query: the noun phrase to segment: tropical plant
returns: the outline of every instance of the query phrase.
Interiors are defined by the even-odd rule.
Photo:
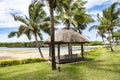
[[[115,39],[116,44],[118,44],[120,40],[120,29],[119,29],[113,33],[113,36]]]
[[[108,8],[103,10],[103,17],[99,17],[101,16],[97,15],[98,16],[98,20],[100,23],[100,25],[96,25],[99,27],[97,28],[101,34],[101,31],[102,30],[102,32],[107,33],[108,37],[107,38],[108,42],[109,40],[111,51],[114,51],[112,47],[112,43],[114,43],[114,37],[113,39],[114,35],[113,37],[113,32],[115,28],[116,27],[120,26],[120,20],[119,16],[120,14],[120,10],[116,8],[118,7],[117,6],[120,4],[117,2],[115,3],[114,3],[109,7]],[[99,30],[99,28],[103,28],[103,29]],[[92,30],[92,27],[91,28]],[[94,30],[94,27],[93,28]]]
[[[60,19],[66,27],[68,30],[72,24],[74,26],[72,28],[76,31],[78,31],[81,35],[81,29],[85,29],[85,24],[90,20],[90,16],[88,14],[85,13],[85,8],[82,6],[87,2],[85,2],[81,0],[59,0],[59,3],[57,3],[56,10],[58,17],[58,19]],[[68,50],[70,56],[72,53],[72,48],[70,43],[68,43]],[[88,19],[88,15],[89,17],[88,21],[87,19],[85,21],[85,17],[87,17]],[[83,25],[84,23],[84,27]]]
[[[104,24],[107,28],[107,30],[109,34],[109,39],[111,50],[112,51],[114,51],[112,47],[112,42],[114,42],[113,35],[114,28],[117,26],[120,26],[120,24],[118,23],[120,20],[119,16],[120,14],[120,10],[118,9],[116,9],[119,4],[120,3],[116,2],[114,3],[109,7],[108,8],[103,10],[103,18],[105,19],[104,22],[106,24]]]
[[[55,47],[54,34],[54,28],[55,30],[54,25],[54,11],[56,7],[56,3],[60,0],[40,0],[41,2],[45,2],[44,1],[48,3],[49,7],[50,17],[50,24],[51,22],[50,27],[50,32],[51,42],[50,47],[51,57],[52,61],[51,59],[52,63],[52,70],[56,70],[57,68],[56,67],[55,54]],[[39,0],[33,0],[33,3],[37,2]]]
[[[13,15],[13,16],[16,22],[17,21],[22,22],[22,23],[18,29],[18,31],[16,31],[9,33],[8,37],[10,38],[15,36],[19,37],[23,34],[25,34],[30,41],[31,39],[31,35],[34,35],[34,37],[36,41],[36,45],[38,48],[40,54],[43,59],[43,55],[41,51],[39,41],[38,43],[39,38],[38,40],[39,37],[42,41],[42,35],[41,30],[47,33],[49,33],[49,28],[50,30],[49,26],[50,22],[46,20],[46,14],[44,10],[43,9],[44,5],[38,1],[37,3],[31,4],[30,3],[28,10],[29,10],[29,14],[28,18],[27,16],[22,17],[24,16],[17,16]]]
[[[105,46],[105,42],[104,38],[106,38],[105,33],[106,31],[104,26],[100,25],[94,25],[90,27],[89,30],[90,31],[95,29],[98,30],[97,33],[96,38],[98,34],[100,37],[101,37],[104,44]]]
[[[63,0],[65,1],[61,1],[56,5],[58,5],[56,9],[57,12],[60,17],[59,17],[65,25],[69,28],[71,24],[72,25],[74,26],[74,30],[79,32],[81,35],[82,31],[80,30],[84,30],[87,26],[88,23],[93,22],[93,20],[90,15],[86,14],[85,8],[83,7],[86,2],[81,0],[75,0],[77,1],[73,0]]]

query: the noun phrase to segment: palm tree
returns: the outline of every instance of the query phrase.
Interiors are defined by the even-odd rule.
[[[107,38],[110,44],[111,51],[114,51],[112,47],[112,39],[114,43],[113,33],[114,29],[116,26],[120,26],[120,22],[119,24],[120,20],[119,16],[120,14],[120,10],[116,10],[118,9],[116,8],[119,3],[117,2],[115,3],[114,3],[108,8],[103,10],[103,17],[100,17],[98,13],[97,17],[98,15],[98,20],[100,23],[101,24],[97,26],[103,26],[104,27],[103,30],[104,30],[103,33],[105,31],[106,34],[107,32],[109,36],[107,37],[109,38]],[[94,27],[93,26],[93,28],[94,28]],[[98,29],[98,28],[97,27],[97,29]]]
[[[106,33],[106,29],[105,26],[104,26],[100,24],[101,25],[94,25],[89,28],[89,31],[96,29],[97,31],[98,29],[97,34],[98,35],[101,37],[105,47],[105,42],[104,38],[106,38],[105,31]]]
[[[79,33],[81,33],[81,29],[85,29],[85,23],[86,23],[91,19],[90,16],[87,14],[85,14],[85,8],[82,6],[87,2],[85,2],[81,0],[60,0],[59,3],[57,3],[56,11],[58,15],[58,19],[62,20],[63,24],[65,24],[65,26],[69,29],[71,24],[72,25],[75,27],[73,29],[77,31],[79,31]],[[68,50],[70,56],[72,53],[72,48],[71,44],[68,43]],[[87,18],[85,21],[86,16]],[[88,15],[89,17],[89,18],[88,20]],[[84,22],[83,20],[84,18]],[[84,23],[84,27],[83,25]]]
[[[116,44],[118,45],[118,40],[120,40],[120,29],[119,29],[113,33],[113,36],[115,39]]]
[[[75,19],[78,23],[78,26],[74,26],[74,27],[78,33],[79,32],[81,34],[82,34],[82,30],[86,29],[87,25],[88,24],[94,22],[94,21],[91,16],[85,13],[82,14],[78,16],[76,14]]]
[[[84,30],[87,26],[88,23],[93,22],[93,20],[90,15],[86,14],[85,8],[83,7],[86,2],[81,0],[75,0],[77,1],[73,0],[63,0],[65,1],[61,1],[56,5],[58,5],[56,9],[57,12],[60,17],[59,17],[65,25],[69,28],[71,24],[72,25],[74,26],[74,30],[78,31],[81,35],[81,30]]]
[[[47,0],[49,5],[50,18],[51,26],[51,31],[50,29],[51,35],[51,46],[50,44],[51,48],[51,50],[52,56],[51,54],[52,60],[52,70],[56,70],[56,66],[55,55],[55,43],[54,38],[55,40],[54,36],[55,38],[54,33],[54,10],[56,7],[56,1],[58,0],[54,0],[50,1],[52,0]]]
[[[116,2],[114,3],[109,7],[108,8],[103,10],[103,17],[105,20],[104,24],[105,23],[104,25],[106,25],[109,35],[109,40],[111,48],[111,51],[114,51],[112,47],[112,41],[110,40],[113,40],[113,29],[114,31],[115,26],[120,26],[117,22],[119,22],[120,20],[119,16],[120,14],[120,10],[116,10],[116,8],[119,4],[120,3]],[[113,41],[113,42],[114,42],[115,41]]]
[[[50,48],[51,52],[50,50],[51,53],[52,65],[52,70],[56,70],[56,66],[55,55],[55,47],[54,34],[54,11],[56,7],[56,3],[60,0],[40,0],[42,2],[46,1],[47,2],[49,6],[50,18],[50,24],[51,22],[50,27],[51,27],[50,30],[51,43],[50,46],[51,50]],[[34,2],[37,2],[38,0],[34,0]]]
[[[42,30],[43,31],[47,33],[49,33],[49,29],[51,28],[48,27],[50,22],[46,20],[46,14],[44,10],[43,9],[44,5],[42,3],[38,2],[37,3],[31,4],[30,4],[28,9],[29,11],[29,17],[25,16],[24,17],[22,16],[17,16],[13,15],[13,16],[16,22],[17,21],[18,21],[22,23],[19,28],[18,31],[16,31],[9,33],[8,37],[10,38],[15,36],[19,37],[23,34],[25,34],[29,40],[31,39],[31,35],[34,35],[36,41],[36,45],[38,48],[40,54],[42,58],[44,58],[40,48],[40,45],[38,39],[39,37],[42,41],[42,35],[40,31]]]

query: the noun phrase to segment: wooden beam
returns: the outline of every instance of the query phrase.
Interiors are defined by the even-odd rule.
[[[51,61],[51,45],[49,43],[49,58]]]
[[[71,49],[71,56],[72,54],[72,45],[70,45]]]
[[[60,44],[58,44],[58,63],[60,63]]]
[[[68,53],[70,56],[70,44],[68,42]]]
[[[72,55],[72,47],[70,43],[68,43],[68,54],[71,55]]]
[[[81,57],[84,58],[84,48],[82,43],[81,46]]]

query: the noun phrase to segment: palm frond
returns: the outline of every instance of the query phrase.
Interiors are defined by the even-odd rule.
[[[33,21],[34,13],[34,9],[35,9],[33,4],[30,4],[29,7],[28,12],[29,10],[29,16],[32,21]]]
[[[26,31],[24,33],[27,37],[30,41],[31,39],[31,33],[29,29],[26,29]]]
[[[38,27],[49,26],[51,24],[50,21],[43,21],[45,22],[38,23]]]
[[[89,30],[90,31],[96,29],[98,29],[99,25],[94,25],[90,27]]]
[[[120,10],[116,10],[118,11],[114,12],[113,16],[112,14],[112,19],[114,20],[118,19],[120,14]]]
[[[77,21],[71,18],[68,20],[73,24],[74,24],[75,27],[79,26],[78,25]]]
[[[25,25],[29,25],[27,20],[21,16],[17,16],[13,15],[13,16],[15,20],[15,21],[19,21],[25,24]]]
[[[40,27],[42,31],[50,35],[50,27],[46,26],[41,26],[43,27]]]
[[[43,10],[41,10],[38,15],[37,15],[35,20],[37,24],[38,23],[41,22],[46,16],[46,12]]]
[[[42,13],[43,13],[41,16],[45,15],[45,12],[43,10],[44,4],[43,4],[38,1],[34,6],[34,8],[33,12],[34,10],[33,14],[34,13],[33,18],[34,22],[38,16]],[[40,12],[41,12],[41,13],[40,14]]]
[[[26,28],[28,28],[24,25],[20,25],[19,29],[18,27],[18,32],[17,37],[19,37],[24,33]]]
[[[37,34],[42,41],[43,39],[42,34],[39,32],[37,32]]]
[[[15,30],[14,32],[10,32],[8,36],[8,38],[13,38],[11,37],[17,36],[17,32]]]

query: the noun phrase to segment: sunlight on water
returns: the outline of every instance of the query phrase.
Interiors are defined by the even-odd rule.
[[[13,48],[1,47],[0,50],[37,50],[37,48]],[[86,50],[95,48],[99,48],[101,46],[84,46],[85,51]],[[82,48],[79,46],[72,46],[72,50],[80,50]],[[41,47],[41,50],[49,50],[49,48],[47,47]],[[68,47],[61,47],[61,51],[62,49],[63,51],[68,49]],[[57,47],[54,48],[57,50]]]

